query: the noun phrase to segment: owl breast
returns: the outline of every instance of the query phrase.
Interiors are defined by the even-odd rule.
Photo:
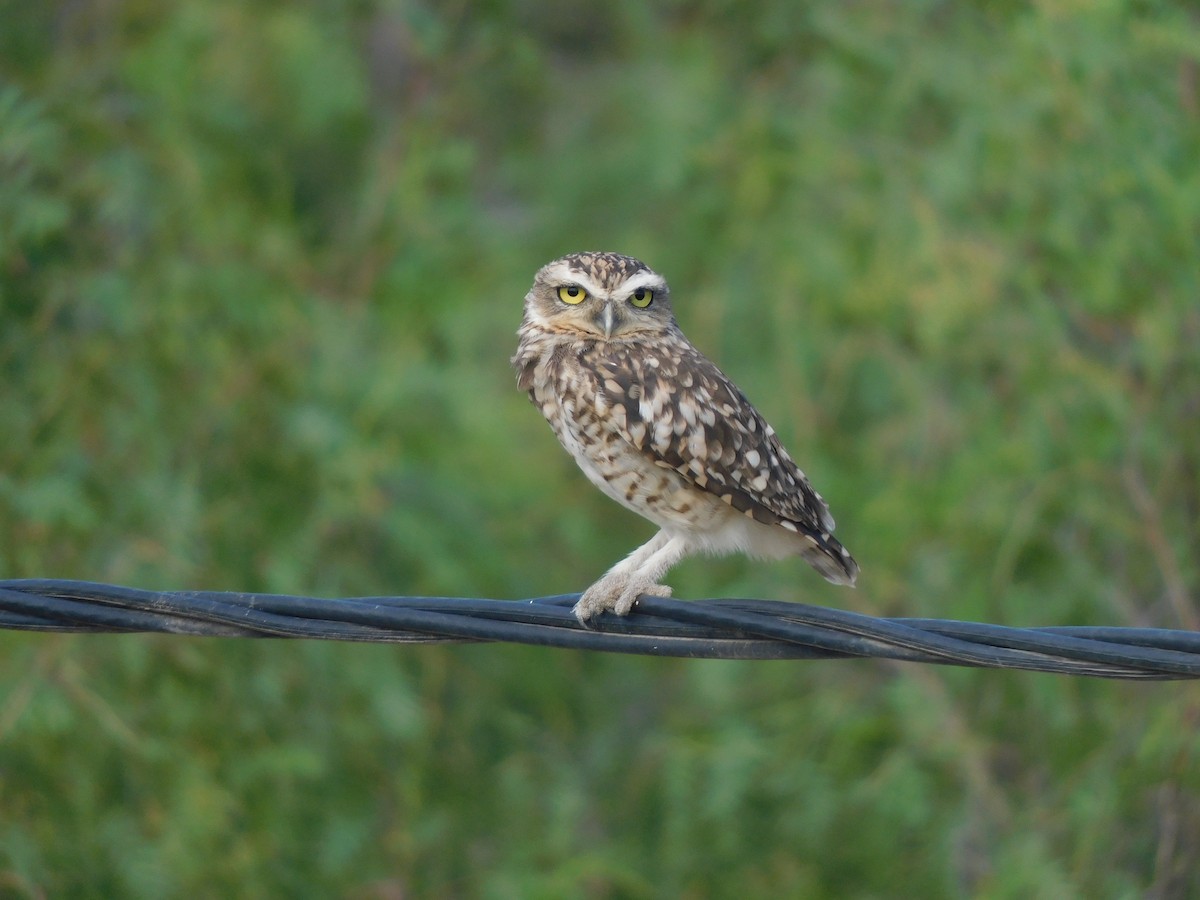
[[[713,553],[740,551],[763,557],[779,558],[796,552],[793,536],[767,527],[734,510],[718,496],[697,487],[689,478],[638,448],[625,437],[626,409],[616,399],[605,375],[612,348],[606,350],[590,342],[563,342],[533,338],[522,346],[514,360],[519,371],[519,382],[586,477],[608,496],[667,531],[689,534],[696,547]]]
[[[624,407],[607,402],[603,385],[585,358],[574,354],[560,354],[543,379],[536,379],[530,391],[531,398],[545,416],[557,438],[589,480],[614,500],[662,527],[702,528],[715,525],[725,517],[728,508],[712,495],[698,489],[675,470],[658,464],[624,438],[614,418],[624,416]]]

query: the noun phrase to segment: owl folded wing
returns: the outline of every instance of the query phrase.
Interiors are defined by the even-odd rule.
[[[721,498],[733,508],[767,525],[779,525],[794,531],[827,536],[836,526],[826,504],[785,450],[774,431],[732,382],[713,364],[689,346],[675,355],[622,354],[618,351],[600,369],[604,381],[598,386],[604,403],[611,406],[609,421],[629,443],[648,455],[659,465],[674,469],[698,487]]]

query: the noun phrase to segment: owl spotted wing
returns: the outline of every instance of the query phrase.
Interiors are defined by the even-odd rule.
[[[827,505],[785,450],[774,430],[726,375],[684,339],[671,344],[670,352],[631,353],[617,347],[600,366],[603,400],[613,408],[609,418],[624,439],[663,466],[676,470],[699,488],[717,496],[737,510],[766,525],[778,525],[808,538],[825,559],[812,561],[829,580],[852,584],[858,569],[852,558],[830,534],[836,525]]]

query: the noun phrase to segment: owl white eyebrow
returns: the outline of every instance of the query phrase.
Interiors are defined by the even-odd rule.
[[[603,293],[603,289],[585,274],[570,268],[563,263],[550,269],[547,273],[547,280],[565,285],[570,284],[577,285],[582,288],[591,296],[599,296]]]
[[[632,276],[620,285],[621,295],[627,297],[639,289],[649,287],[657,291],[662,291],[665,287],[665,282],[663,278],[654,272],[641,272]]]

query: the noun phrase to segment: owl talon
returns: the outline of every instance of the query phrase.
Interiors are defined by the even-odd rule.
[[[600,580],[587,589],[573,608],[573,612],[581,625],[588,627],[591,619],[602,612],[617,609],[628,583],[627,579],[609,577]]]
[[[650,582],[648,583],[635,583],[630,585],[618,600],[613,609],[616,614],[621,616],[628,615],[636,604],[639,597],[643,595],[667,598],[672,596],[672,589],[668,586]]]
[[[640,595],[663,597],[672,597],[672,587],[650,581],[632,581],[622,578],[603,579],[588,589],[574,607],[573,612],[581,625],[588,627],[591,619],[602,612],[611,611],[620,616],[628,615],[633,609]]]

